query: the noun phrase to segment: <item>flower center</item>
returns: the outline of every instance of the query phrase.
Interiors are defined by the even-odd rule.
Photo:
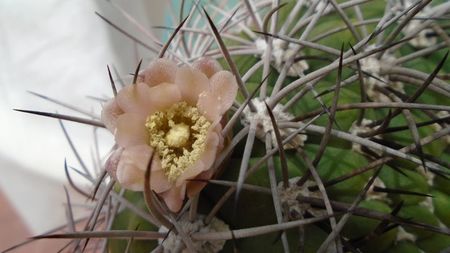
[[[176,148],[180,148],[186,145],[189,139],[190,135],[190,133],[189,126],[183,123],[179,123],[181,124],[174,124],[170,129],[166,135],[165,139],[169,147]]]
[[[197,161],[205,150],[207,133],[211,123],[199,112],[198,108],[188,105],[185,101],[175,104],[165,111],[158,111],[147,117],[145,126],[149,134],[149,145],[155,149],[158,154],[161,161],[161,165],[169,181],[173,183],[186,169]]]

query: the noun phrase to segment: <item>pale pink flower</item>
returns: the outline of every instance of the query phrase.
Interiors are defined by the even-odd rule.
[[[230,72],[221,70],[220,65],[216,61],[204,58],[189,66],[178,67],[174,62],[166,59],[160,59],[153,61],[147,69],[141,73],[137,83],[129,85],[119,91],[116,97],[105,104],[102,113],[102,120],[106,127],[114,134],[118,149],[111,156],[107,164],[108,171],[125,188],[137,191],[142,191],[144,187],[144,176],[150,157],[154,153],[151,171],[151,188],[162,197],[169,208],[176,213],[181,207],[186,195],[192,197],[203,188],[206,184],[189,179],[210,179],[213,174],[212,166],[218,153],[223,149],[223,141],[221,121],[222,117],[231,106],[237,93],[237,86],[235,78]]]

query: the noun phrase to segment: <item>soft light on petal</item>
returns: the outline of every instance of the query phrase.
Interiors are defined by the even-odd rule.
[[[132,84],[125,87],[118,92],[116,99],[118,106],[125,112],[132,113],[136,113],[144,115],[147,115],[151,110],[149,96],[150,88],[146,84],[142,83],[138,83],[136,84]]]
[[[145,119],[140,115],[132,113],[125,113],[118,117],[117,122],[117,126],[115,135],[117,144],[122,147],[128,147],[147,143],[149,137],[145,127]]]
[[[202,114],[203,115],[211,122],[217,122],[221,117],[221,113],[220,115],[221,108],[216,97],[209,95],[209,91],[207,91],[200,94],[199,97],[197,104],[197,107]]]
[[[150,86],[154,86],[163,83],[174,83],[176,74],[177,68],[176,64],[172,61],[167,59],[158,59],[152,62],[149,66],[141,75],[143,76],[144,82]]]
[[[112,153],[107,160],[105,164],[105,169],[113,178],[117,179],[116,173],[119,161],[123,151],[123,148],[119,148],[112,152]]]
[[[128,189],[136,191],[143,191],[145,171],[148,165],[152,152],[152,148],[146,145],[137,145],[139,146],[134,146],[124,149],[121,155],[120,160],[118,164],[116,175],[119,182],[122,186]]]
[[[167,176],[166,176],[164,171],[162,170],[161,163],[159,156],[155,153],[155,154],[152,159],[151,171],[150,178],[150,185],[151,189],[155,191],[156,193],[160,193],[166,191],[172,187],[173,186],[168,180]]]
[[[222,68],[220,64],[215,60],[207,57],[203,58],[202,58],[193,63],[193,67],[201,71],[202,72],[209,78],[215,74],[216,73],[222,70]]]
[[[196,105],[198,98],[199,94],[207,90],[209,86],[209,81],[206,75],[199,71],[188,66],[184,66],[179,69],[176,76],[176,81],[175,81],[179,88],[184,101],[191,105]]]
[[[220,114],[223,115],[232,105],[237,94],[238,86],[234,75],[227,71],[221,71],[213,75],[210,80],[210,94],[216,97],[220,106]]]
[[[105,125],[107,129],[114,133],[116,126],[117,119],[120,115],[124,113],[124,112],[119,106],[117,103],[116,99],[112,99],[110,100],[104,104],[101,115],[101,120]]]
[[[185,184],[179,187],[173,187],[169,190],[165,192],[160,194],[160,195],[163,199],[165,203],[172,212],[177,212],[181,209],[185,196],[186,190],[186,186]]]
[[[162,84],[152,87],[149,90],[148,96],[147,98],[149,102],[149,107],[152,108],[152,112],[158,111],[160,110],[164,110],[176,103],[181,101],[181,95],[178,86],[172,83],[162,83]]]
[[[197,106],[207,118],[211,121],[215,121],[219,118],[230,108],[233,103],[236,96],[238,87],[234,75],[227,71],[220,71],[212,76],[210,80],[210,86],[208,90],[200,94]]]

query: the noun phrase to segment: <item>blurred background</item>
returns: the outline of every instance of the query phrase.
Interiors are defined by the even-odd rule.
[[[134,70],[139,60],[143,58],[146,64],[152,56],[152,53],[128,39],[97,16],[95,11],[143,41],[150,41],[149,37],[130,20],[123,15],[121,8],[138,21],[142,28],[153,32],[159,38],[163,35],[150,27],[164,24],[168,1],[158,0],[115,1],[97,0],[44,0],[40,1],[22,0],[0,0],[0,179],[0,251],[22,241],[30,236],[45,232],[52,228],[65,223],[64,203],[66,199],[63,187],[67,182],[64,171],[64,161],[75,167],[79,165],[57,120],[13,111],[13,108],[60,113],[86,117],[83,113],[78,113],[57,105],[30,93],[34,92],[78,107],[88,113],[99,114],[101,109],[101,100],[112,96],[106,66],[114,66],[118,74],[127,78]],[[76,123],[64,122],[64,126],[81,155],[90,166],[93,162],[91,158],[94,152],[93,128]],[[13,252],[54,252],[56,246],[46,241]],[[96,132],[99,136],[99,145],[100,154],[106,154],[112,144],[112,138],[105,130]],[[80,185],[87,184],[82,177],[74,177]],[[72,201],[86,202],[83,198],[75,199],[76,194],[72,194]]]

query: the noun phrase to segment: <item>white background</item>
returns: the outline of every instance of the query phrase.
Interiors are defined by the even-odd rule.
[[[148,62],[150,54],[114,30],[94,14],[95,10],[143,40],[150,41],[138,29],[127,21],[108,1],[78,0],[44,0],[40,1],[26,0],[0,0],[0,188],[8,197],[34,233],[42,232],[64,222],[64,210],[61,205],[65,201],[63,187],[66,181],[63,166],[65,157],[70,165],[80,168],[71,152],[57,120],[15,112],[13,108],[47,111],[83,116],[29,94],[27,91],[34,91],[99,114],[102,105],[86,96],[107,97],[112,95],[106,70],[106,64],[115,65],[123,76],[133,71],[139,58],[144,58],[144,62]],[[146,27],[163,24],[163,6],[167,1],[114,1],[121,5]],[[91,154],[93,147],[92,128],[75,123],[64,123],[89,167],[92,163]],[[100,131],[101,139],[100,147],[103,154],[112,145],[112,136],[105,131]],[[85,183],[78,177],[77,182]]]

